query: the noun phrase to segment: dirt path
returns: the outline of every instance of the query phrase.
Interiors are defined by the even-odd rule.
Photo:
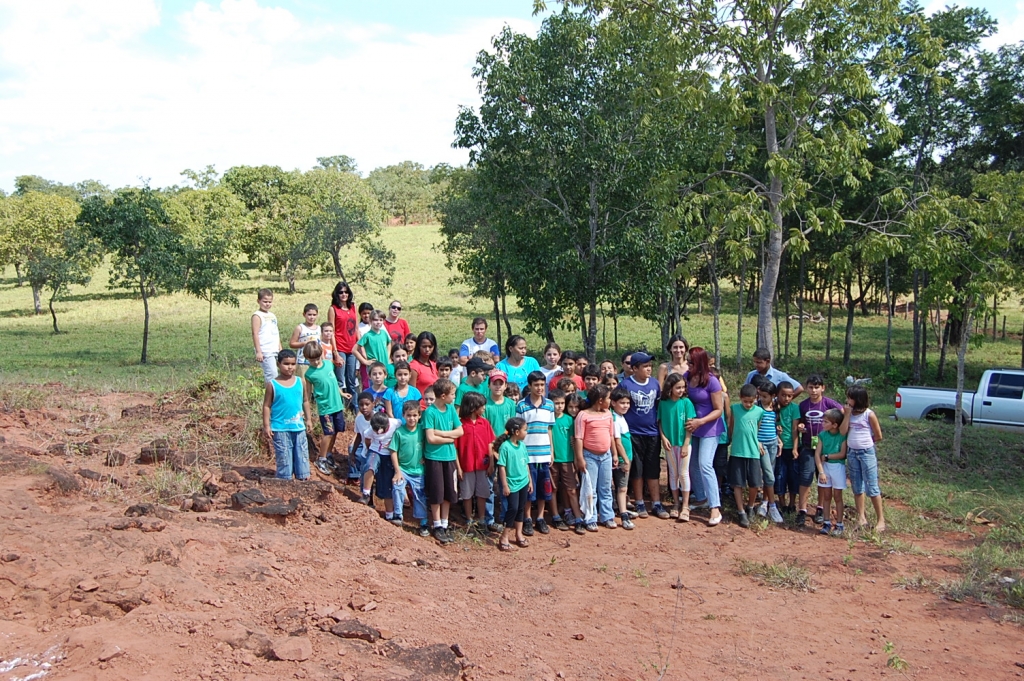
[[[890,554],[873,545],[772,528],[759,534],[728,524],[716,528],[648,519],[633,532],[604,530],[582,537],[560,532],[534,536],[531,547],[503,555],[489,543],[467,537],[446,548],[389,525],[339,492],[280,523],[228,508],[230,493],[255,486],[252,481],[222,483],[210,513],[178,512],[127,520],[124,511],[138,491],[135,480],[153,475],[153,466],[90,467],[120,477],[127,487],[111,492],[111,482],[82,480],[83,489],[63,494],[45,465],[70,467],[93,455],[54,456],[38,443],[66,438],[65,431],[116,432],[123,451],[181,426],[171,420],[122,428],[121,410],[113,407],[86,426],[74,410],[55,410],[40,424],[28,415],[0,415],[0,679],[223,679],[268,678],[411,679],[433,674],[449,678],[684,679],[876,679],[880,677],[1003,679],[1024,674],[1024,630],[981,605],[946,603],[930,593],[893,589],[894,578],[921,573],[933,579],[952,579],[956,562],[943,554],[958,542],[957,537],[914,540],[929,556]],[[811,572],[812,591],[775,590],[737,572],[740,560],[796,562]],[[355,621],[368,625],[373,643],[339,637],[329,630]],[[886,667],[890,653],[909,663],[902,673]],[[462,659],[447,651],[457,643]]]

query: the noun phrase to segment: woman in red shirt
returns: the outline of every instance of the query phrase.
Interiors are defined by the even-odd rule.
[[[411,383],[420,391],[421,395],[425,395],[427,388],[431,388],[438,378],[437,365],[437,342],[435,336],[430,331],[424,331],[419,334],[414,355],[409,360],[412,374]],[[424,398],[421,402],[421,408],[426,410],[426,402]]]
[[[358,340],[358,325],[359,319],[354,301],[354,295],[348,284],[342,281],[337,284],[332,293],[332,303],[327,317],[334,328],[336,353],[334,359],[336,377],[343,390],[355,397],[360,392],[361,386],[356,384],[356,371],[358,363],[353,351],[355,345]]]
[[[384,326],[390,337],[393,344],[398,345],[403,345],[406,337],[411,333],[410,327],[405,319],[400,318],[402,307],[402,303],[397,300],[393,300],[390,304],[388,312],[384,322]]]

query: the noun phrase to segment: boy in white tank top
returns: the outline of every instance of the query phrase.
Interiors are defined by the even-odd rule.
[[[278,354],[282,348],[276,315],[270,311],[274,295],[272,290],[264,288],[258,291],[258,301],[259,309],[251,314],[251,328],[256,360],[261,366],[266,381],[270,381],[278,377],[277,362]]]

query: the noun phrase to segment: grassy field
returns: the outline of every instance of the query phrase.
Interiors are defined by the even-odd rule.
[[[181,386],[207,370],[234,372],[252,366],[252,351],[248,320],[255,306],[255,290],[265,286],[278,291],[274,307],[284,334],[301,320],[301,309],[308,301],[320,305],[324,321],[335,277],[309,277],[298,280],[297,293],[288,296],[284,282],[250,269],[251,279],[234,282],[242,302],[241,308],[214,307],[214,359],[206,361],[207,308],[202,301],[180,294],[158,296],[151,301],[150,364],[139,365],[143,310],[141,300],[132,293],[108,290],[106,270],[97,271],[90,286],[74,288],[69,299],[57,304],[63,335],[52,335],[49,316],[32,314],[30,289],[16,286],[13,267],[0,274],[0,381],[23,383],[62,382],[71,386],[102,390],[164,391]],[[458,346],[469,334],[470,319],[479,314],[490,317],[490,301],[471,299],[464,287],[448,285],[451,272],[445,268],[443,257],[435,248],[440,236],[435,225],[386,228],[385,240],[397,255],[397,277],[387,295],[356,288],[356,297],[384,308],[392,296],[403,301],[405,315],[414,331],[429,329],[436,334],[443,349]],[[790,357],[781,357],[776,363],[800,378],[811,371],[821,371],[837,386],[847,374],[875,376],[877,402],[884,403],[892,400],[892,388],[908,376],[911,354],[911,322],[896,318],[893,348],[896,367],[884,378],[885,318],[873,315],[856,317],[853,361],[848,369],[841,366],[843,318],[837,310],[833,328],[832,362],[825,363],[826,324],[806,324],[803,359],[796,359],[796,321],[790,330]],[[969,380],[975,380],[986,366],[1020,364],[1019,334],[1005,340],[986,341],[969,353]],[[618,331],[619,348],[661,349],[657,325],[641,319],[619,318]],[[722,323],[723,366],[736,374],[736,296],[726,293]],[[697,314],[693,305],[684,329],[692,344],[713,348],[711,314]],[[742,369],[745,373],[754,344],[756,315],[749,311],[744,315]],[[615,355],[612,319],[599,322],[598,354]],[[555,336],[564,347],[580,348],[582,344],[576,331],[561,330]],[[1019,332],[1024,316],[1019,307],[1008,307],[1008,328]],[[538,355],[544,341],[536,336],[527,338],[530,350]],[[929,357],[931,383],[938,357],[932,339]],[[523,331],[511,300],[513,333]],[[946,384],[951,383],[953,371],[947,371]]]

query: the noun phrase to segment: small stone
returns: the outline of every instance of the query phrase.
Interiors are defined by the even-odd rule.
[[[95,591],[99,589],[101,585],[95,580],[90,578],[82,581],[77,585],[77,589],[84,592],[91,592]]]
[[[363,610],[369,601],[363,596],[359,594],[355,594],[351,599],[349,605],[353,610]]]
[[[76,608],[69,612],[70,617],[75,618],[77,618],[81,616],[81,610],[77,608]]]
[[[192,503],[191,510],[198,513],[207,513],[211,511],[213,507],[213,499],[203,494],[196,493],[191,496]]]
[[[112,450],[107,453],[106,458],[106,465],[109,467],[119,467],[125,465],[128,461],[128,456],[123,452],[119,450]]]
[[[360,611],[365,612],[369,612],[376,609],[379,605],[374,601],[370,601],[363,605]]]
[[[455,655],[459,658],[465,657],[465,655],[459,644],[455,643],[450,646],[450,648]]]
[[[180,509],[184,512],[191,511],[194,503],[194,501],[192,498],[185,498],[182,502]]]
[[[113,644],[109,644],[103,648],[97,659],[102,662],[106,662],[110,660],[125,655],[124,651],[118,646]]]
[[[581,633],[577,633],[572,636],[573,639],[581,641],[585,639],[585,635]]]
[[[380,629],[379,632],[380,638],[383,640],[390,640],[394,637],[394,633],[388,629]]]
[[[378,630],[361,623],[357,620],[344,620],[331,627],[331,633],[342,638],[354,639],[358,639],[366,641],[370,643],[375,643],[380,638],[380,634]]]
[[[273,654],[278,660],[289,661],[304,661],[309,659],[312,655],[312,646],[310,641],[307,637],[292,636],[288,636],[275,643],[273,650]]]
[[[235,470],[229,470],[222,473],[220,478],[221,484],[235,484],[243,482],[245,478]]]
[[[0,559],[3,562],[7,563],[17,561],[20,557],[20,555],[16,553],[8,553],[3,555]]]
[[[882,613],[881,616],[882,618],[886,618],[887,619],[892,618],[892,615],[888,613]]]

